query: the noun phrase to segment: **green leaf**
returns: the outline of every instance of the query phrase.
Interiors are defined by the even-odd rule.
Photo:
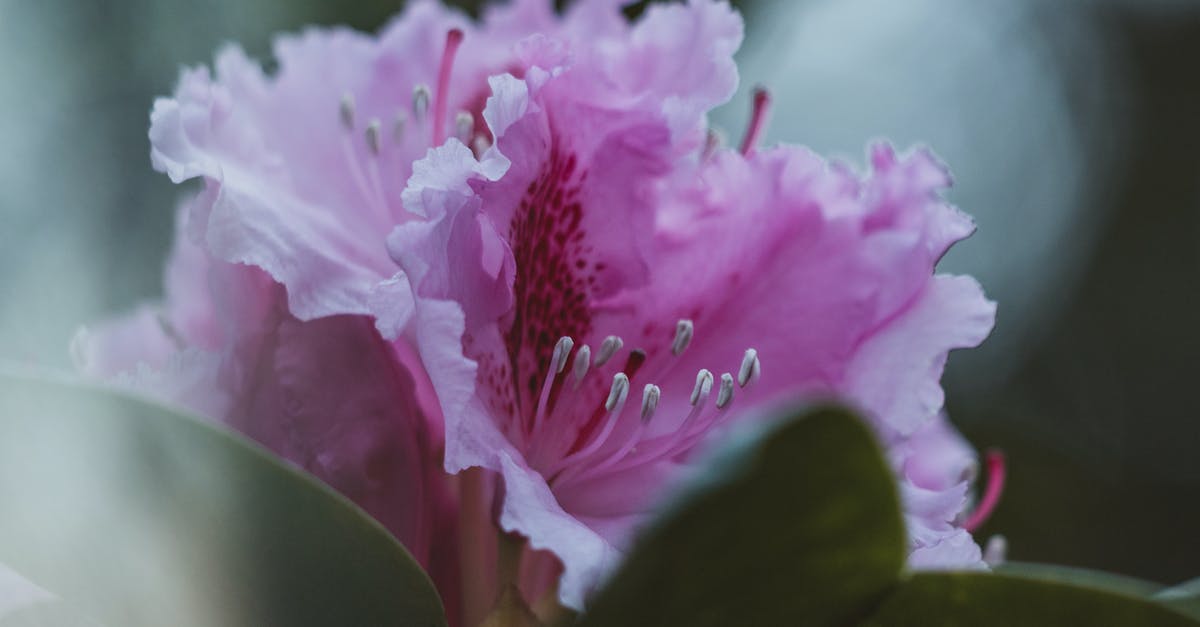
[[[0,374],[0,560],[103,624],[118,625],[398,625],[433,626],[446,624],[440,601],[428,577],[389,533],[346,499],[244,439],[201,420],[105,389],[21,375]]]
[[[875,605],[896,581],[904,562],[904,532],[893,478],[868,427],[843,408],[823,407],[808,412],[796,411],[761,437],[744,444],[714,463],[707,479],[691,490],[639,539],[628,558],[581,619],[581,625],[686,625],[692,627],[736,625],[845,625]]]
[[[1155,599],[1177,611],[1184,613],[1200,621],[1200,577],[1177,585],[1160,591],[1155,595]]]
[[[1018,625],[1022,627],[1059,627],[1064,625],[1127,626],[1153,625],[1157,627],[1196,626],[1196,622],[1143,596],[1117,592],[1083,583],[1072,583],[1055,576],[1048,578],[1013,574],[978,572],[918,573],[905,580],[873,615],[860,625],[864,627],[1008,627]]]
[[[1163,585],[1127,576],[1082,568],[1022,562],[1007,562],[994,569],[997,573],[1093,588],[1136,597],[1148,597],[1162,590]]]

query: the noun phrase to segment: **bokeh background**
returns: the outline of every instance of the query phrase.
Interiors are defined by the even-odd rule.
[[[1002,506],[981,535],[1005,534],[1012,558],[1096,567],[1168,582],[1200,575],[1200,224],[1200,2],[1116,0],[903,0],[745,0],[747,39],[740,56],[744,90],[712,120],[736,139],[748,118],[749,87],[760,83],[772,89],[776,104],[767,140],[796,142],[861,165],[867,141],[886,137],[902,148],[927,143],[952,167],[958,183],[949,198],[978,219],[979,232],[944,259],[942,270],[975,274],[1001,306],[996,332],[982,349],[953,355],[946,378],[950,415],[976,445],[1006,450],[1012,474]],[[172,208],[182,192],[150,169],[146,133],[151,99],[171,91],[181,66],[206,63],[221,43],[238,41],[253,55],[268,59],[271,33],[316,24],[342,23],[373,31],[401,6],[397,1],[325,2],[310,0],[0,0],[0,359],[69,368],[68,341],[79,324],[117,313],[161,293],[161,266],[170,241]]]

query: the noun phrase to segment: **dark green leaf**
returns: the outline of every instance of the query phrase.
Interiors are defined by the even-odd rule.
[[[902,583],[871,618],[862,623],[863,627],[1012,627],[1059,627],[1068,625],[1113,626],[1195,627],[1197,623],[1143,596],[1111,591],[1109,586],[1098,588],[1083,582],[1068,582],[1055,575],[1044,577],[997,573],[974,572],[970,573],[916,573]]]
[[[1178,611],[1200,620],[1200,579],[1194,579],[1161,591],[1156,594],[1155,598],[1159,601]]]
[[[1131,596],[1144,597],[1153,595],[1163,588],[1161,584],[1116,574],[1086,569],[1063,566],[1023,562],[1007,562],[994,569],[998,573],[1094,588]]]
[[[198,419],[103,389],[25,376],[5,375],[0,376],[0,560],[101,622],[115,626],[162,625],[445,625],[441,604],[428,578],[403,548],[385,530],[347,500],[245,440]]]
[[[870,430],[844,409],[828,407],[808,412],[797,411],[762,437],[717,461],[704,484],[686,493],[638,542],[625,563],[582,618],[582,625],[686,625],[690,627],[738,625],[845,625],[878,602],[898,578],[904,561],[904,533],[894,482]]]

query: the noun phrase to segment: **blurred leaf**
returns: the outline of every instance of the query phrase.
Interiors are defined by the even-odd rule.
[[[705,486],[692,489],[639,540],[626,561],[581,619],[581,625],[687,625],[692,627],[738,625],[845,625],[875,605],[895,582],[904,563],[904,532],[893,478],[868,427],[844,409],[828,407],[794,413],[762,436],[716,463]]]
[[[1196,578],[1161,591],[1155,595],[1155,599],[1177,611],[1181,612],[1200,620],[1200,578]]]
[[[1163,585],[1127,576],[1082,568],[1023,562],[1007,562],[993,569],[998,573],[1094,588],[1111,592],[1141,597],[1150,596],[1162,590]]]
[[[384,529],[346,499],[239,436],[192,417],[102,388],[26,376],[0,375],[0,559],[92,617],[110,625],[445,625],[441,604],[430,581],[404,549]]]
[[[937,573],[927,572],[913,575],[901,584],[869,619],[860,624],[864,627],[1012,627],[1059,627],[1065,625],[1112,626],[1134,626],[1153,625],[1157,627],[1192,626],[1200,624],[1145,597],[1132,594],[1124,594],[1050,577],[981,572]]]

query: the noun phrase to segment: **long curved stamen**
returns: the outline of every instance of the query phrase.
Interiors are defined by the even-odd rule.
[[[573,347],[573,339],[563,336],[556,344],[552,354],[551,362],[546,374],[541,390],[537,407],[529,433],[536,433],[544,422],[551,391],[558,374],[562,373],[566,365],[567,358]]]
[[[340,142],[351,176],[367,204],[386,223],[391,224],[391,219],[381,181],[375,170],[375,176],[372,176],[373,159],[378,156],[380,147],[378,139],[378,131],[372,131],[374,120],[365,130],[365,139],[370,153],[368,163],[370,167],[364,168],[352,141],[356,128],[356,110],[355,99],[351,93],[345,92],[340,100],[338,116],[344,132]]]
[[[602,366],[620,350],[623,345],[623,341],[620,337],[610,335],[603,340],[597,353],[594,362],[596,367]]]
[[[745,351],[742,363],[739,368],[737,379],[738,385],[743,388],[752,382],[757,380],[761,373],[761,364],[758,358],[756,349],[750,348]]]
[[[604,408],[608,417],[602,430],[593,436],[585,447],[564,457],[545,475],[557,479],[556,475],[572,464],[591,455],[601,448],[613,431],[627,399],[630,384],[628,376],[622,372],[617,372],[613,378],[613,383],[604,404]]]
[[[630,452],[642,441],[642,437],[657,408],[661,395],[661,390],[657,385],[648,384],[644,387],[641,411],[641,419],[638,424],[621,445],[613,452],[599,461],[586,466],[578,465],[559,476],[559,485],[582,480],[601,473],[625,459]]]
[[[754,149],[766,124],[766,120],[770,106],[770,94],[764,87],[756,87],[753,96],[753,108],[750,122],[740,148],[741,155],[749,155]]]
[[[438,72],[437,81],[437,90],[435,94],[433,126],[433,146],[439,146],[445,141],[446,125],[446,118],[448,114],[448,92],[451,72],[457,51],[462,42],[464,35],[462,29],[454,28],[447,32],[445,46]]]
[[[672,343],[671,350],[672,354],[677,357],[681,355],[687,348],[693,339],[694,333],[694,325],[691,320],[682,319],[677,322],[676,329],[676,333]]]
[[[1003,493],[1006,475],[1006,467],[1005,458],[1002,452],[997,450],[991,450],[986,453],[986,464],[988,471],[988,478],[984,493],[978,505],[963,524],[963,528],[969,532],[973,533],[985,523],[994,511]]]

